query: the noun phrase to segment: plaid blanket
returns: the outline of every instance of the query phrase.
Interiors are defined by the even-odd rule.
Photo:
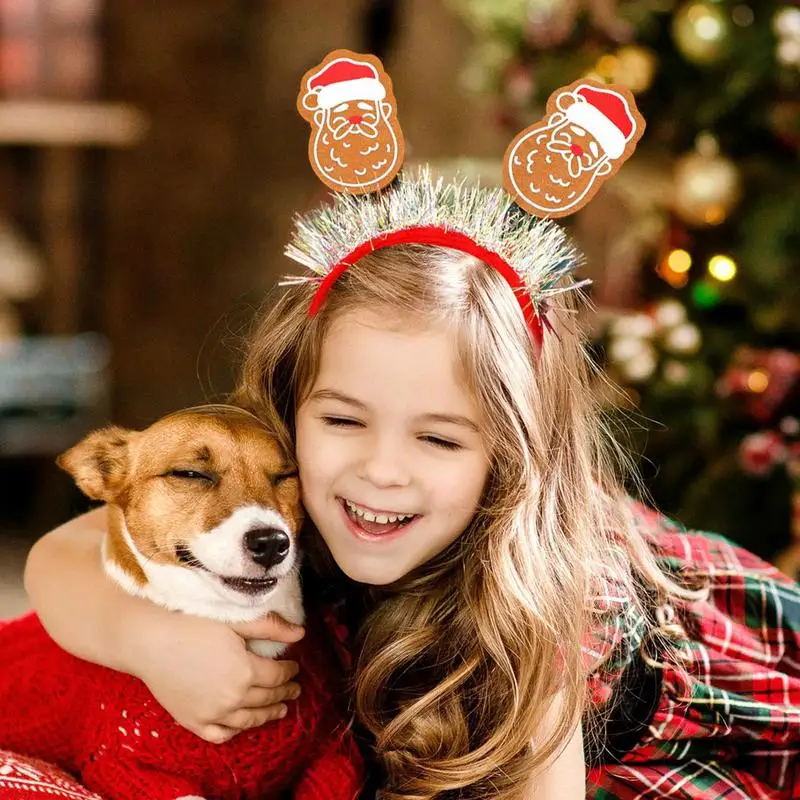
[[[647,718],[639,721],[641,732],[622,755],[595,760],[588,772],[587,797],[596,800],[636,800],[650,798],[777,800],[800,798],[800,586],[773,567],[719,535],[685,530],[668,518],[639,506],[637,514],[647,529],[661,564],[670,571],[707,577],[711,587],[708,599],[675,611],[689,638],[682,645],[686,674],[664,663]],[[617,628],[619,660],[597,682],[613,692],[625,687],[609,685],[609,674],[622,681],[632,673],[623,662],[638,658],[641,627],[634,620]]]

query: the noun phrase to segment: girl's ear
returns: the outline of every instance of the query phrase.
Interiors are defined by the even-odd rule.
[[[91,499],[112,503],[128,475],[130,463],[129,445],[136,432],[116,426],[110,426],[90,434],[56,459],[56,464],[70,474],[80,489]]]

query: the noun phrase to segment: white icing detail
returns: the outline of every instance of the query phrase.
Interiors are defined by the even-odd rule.
[[[376,78],[369,78],[365,77],[346,81],[342,81],[325,86],[318,90],[318,105],[322,108],[332,108],[344,102],[355,100],[370,100],[379,101],[385,99],[386,91],[381,82]],[[350,59],[342,59],[350,61]]]

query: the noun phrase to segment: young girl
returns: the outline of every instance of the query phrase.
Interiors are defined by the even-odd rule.
[[[800,591],[787,577],[718,536],[688,532],[629,498],[621,487],[631,471],[612,438],[579,322],[580,296],[570,276],[578,257],[558,227],[520,214],[503,192],[433,185],[424,171],[377,196],[343,197],[299,223],[290,256],[321,271],[340,264],[326,279],[298,279],[265,311],[252,339],[233,401],[273,424],[297,459],[308,521],[302,537],[308,557],[304,584],[309,614],[331,603],[352,633],[352,708],[383,799],[472,798],[787,798],[800,796]],[[102,576],[98,546],[106,521],[101,508],[50,533],[32,548],[25,584],[46,627],[60,644],[77,655],[140,676],[179,723],[215,742],[272,719],[295,690],[292,662],[269,662],[246,653],[240,635],[297,639],[272,621],[234,628],[165,611],[117,590]],[[439,234],[454,230],[491,245],[513,269],[540,277],[531,294],[536,314],[526,316],[502,269]],[[368,242],[356,258],[343,258],[356,242]]]

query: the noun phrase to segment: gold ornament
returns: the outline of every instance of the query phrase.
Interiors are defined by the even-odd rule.
[[[678,159],[675,170],[673,207],[676,212],[687,224],[695,226],[717,225],[724,221],[739,200],[741,191],[739,170],[732,161],[719,154],[716,139],[708,133],[698,137],[696,149]]]
[[[651,85],[657,66],[657,58],[653,51],[637,45],[628,45],[620,49],[617,53],[617,67],[614,82],[626,86],[635,94],[646,91]]]
[[[678,49],[687,60],[699,65],[708,65],[718,62],[727,55],[730,43],[732,29],[730,19],[720,7],[706,2],[689,2],[674,15],[672,26],[672,35]]]
[[[632,93],[637,94],[647,90],[651,85],[657,65],[657,58],[653,51],[637,45],[626,45],[618,50],[615,54],[607,54],[600,57],[595,65],[593,73],[600,79],[616,84],[626,86]]]

